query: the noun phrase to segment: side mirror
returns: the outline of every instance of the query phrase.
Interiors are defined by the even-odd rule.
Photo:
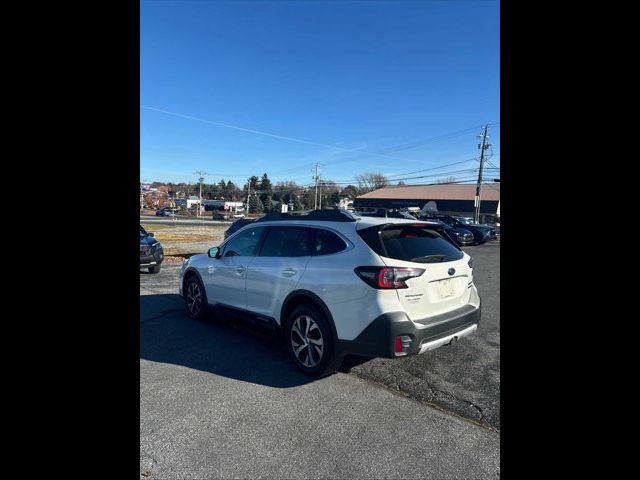
[[[153,237],[154,237],[154,234],[150,232],[148,232],[148,236]]]
[[[213,247],[208,250],[208,256],[211,258],[219,258],[219,256],[220,252],[219,247]]]

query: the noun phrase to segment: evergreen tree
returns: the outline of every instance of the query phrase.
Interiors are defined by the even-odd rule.
[[[297,195],[292,195],[293,199],[293,210],[295,211],[299,211],[304,209],[304,207],[302,203]]]
[[[272,202],[273,198],[271,194],[267,194],[269,195],[266,195],[263,201],[264,206],[264,210],[269,213],[273,211],[273,209]]]
[[[264,173],[260,184],[260,190],[266,194],[272,192],[273,190],[271,182],[267,175],[267,173]]]
[[[260,214],[265,212],[264,204],[260,198],[257,195],[253,198],[255,198],[256,205],[256,209],[255,213]]]

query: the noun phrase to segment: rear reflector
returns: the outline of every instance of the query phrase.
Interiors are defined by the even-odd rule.
[[[402,341],[400,336],[397,336],[395,340],[395,346],[394,351],[397,355],[397,353],[402,353]]]
[[[403,335],[399,336],[396,336],[394,346],[394,352],[395,356],[402,356],[407,354],[411,345],[411,337],[407,335]]]

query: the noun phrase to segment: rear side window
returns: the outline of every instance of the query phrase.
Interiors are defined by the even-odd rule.
[[[277,226],[275,227],[270,227],[260,252],[259,256],[270,257],[292,257],[307,256],[311,255],[311,248],[308,229],[300,227]]]
[[[398,226],[373,227],[357,231],[361,237],[376,253],[389,258],[420,263],[428,263],[447,262],[461,259],[464,253],[437,233],[429,229],[416,227],[411,225],[396,225]]]
[[[347,245],[339,236],[329,230],[319,229],[313,229],[312,242],[312,255],[326,255],[340,252],[346,249]]]

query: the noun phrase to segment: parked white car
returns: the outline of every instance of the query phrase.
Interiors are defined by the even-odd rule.
[[[184,263],[180,274],[179,289],[190,317],[202,320],[209,307],[231,309],[282,330],[291,359],[301,371],[316,376],[325,375],[337,369],[346,354],[392,358],[423,353],[476,331],[481,315],[480,297],[474,284],[471,257],[445,235],[441,235],[442,223],[394,218],[357,217],[345,210],[311,212],[306,216],[267,215],[238,230],[218,247],[213,247],[205,254],[192,256]]]

